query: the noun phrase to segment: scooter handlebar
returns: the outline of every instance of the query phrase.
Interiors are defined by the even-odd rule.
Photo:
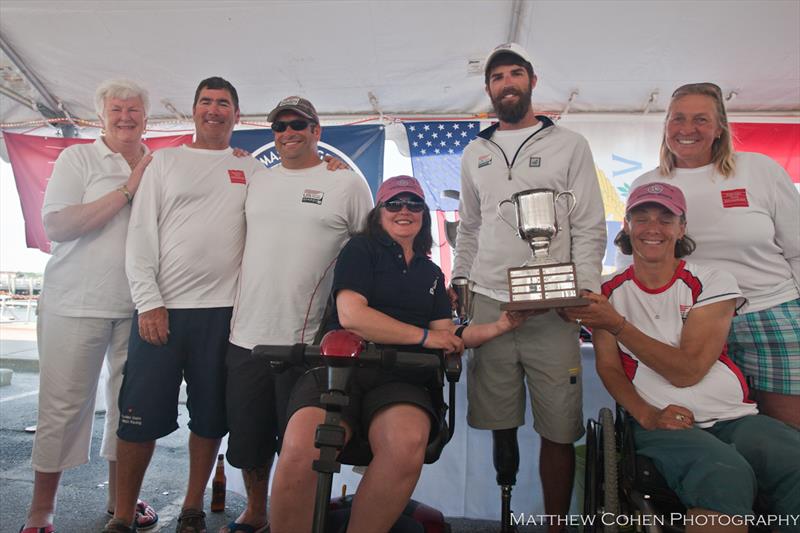
[[[386,346],[378,346],[372,343],[368,343],[365,349],[359,353],[357,357],[353,358],[357,366],[372,366],[386,369],[399,368],[440,368],[442,364],[441,356],[437,353],[402,351]],[[253,348],[252,353],[253,357],[269,361],[272,366],[279,368],[289,366],[321,366],[329,363],[334,365],[342,359],[337,357],[322,356],[318,345],[294,344],[296,345],[258,345]]]

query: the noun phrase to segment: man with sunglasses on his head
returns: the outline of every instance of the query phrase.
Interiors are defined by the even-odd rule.
[[[256,344],[288,345],[296,343],[312,343],[320,327],[332,280],[333,262],[351,235],[361,230],[366,215],[372,207],[372,195],[364,178],[350,170],[330,171],[320,157],[317,147],[321,132],[318,115],[311,101],[293,95],[281,100],[268,116],[275,138],[276,149],[281,159],[281,165],[270,170],[269,178],[250,183],[245,207],[247,231],[238,292],[233,314],[227,361],[228,376],[227,409],[230,434],[227,455],[228,462],[242,470],[248,499],[246,508],[236,521],[221,529],[221,533],[250,530],[260,532],[267,528],[267,488],[272,461],[285,425],[286,404],[295,375],[288,371],[273,378],[268,365],[251,357],[250,352]]]
[[[473,322],[490,322],[499,317],[501,304],[509,301],[507,268],[522,265],[530,256],[529,246],[497,218],[497,203],[524,189],[545,188],[559,192],[573,190],[578,203],[568,217],[565,205],[557,205],[559,231],[552,241],[550,252],[556,261],[576,263],[578,288],[598,291],[606,239],[604,210],[592,155],[586,139],[553,123],[548,117],[535,114],[530,99],[537,81],[529,54],[516,42],[497,46],[485,61],[485,88],[500,122],[480,132],[464,151],[461,168],[460,222],[458,229],[453,277],[466,276],[474,283]],[[473,427],[492,430],[496,451],[516,450],[516,431],[525,418],[525,384],[531,397],[535,431],[541,436],[539,467],[547,516],[566,515],[570,502],[574,465],[573,443],[584,433],[582,410],[581,365],[578,324],[565,322],[552,310],[528,319],[521,327],[477,347],[468,365],[468,423]],[[549,531],[558,531],[561,527],[553,522]]]

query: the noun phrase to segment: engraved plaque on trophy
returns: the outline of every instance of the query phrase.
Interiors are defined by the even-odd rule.
[[[551,241],[559,231],[556,214],[556,208],[558,201],[562,196],[572,200],[567,216],[571,213],[576,204],[575,195],[570,191],[558,193],[550,189],[531,189],[516,193],[509,199],[501,201],[497,207],[498,216],[529,244],[533,255],[522,267],[508,268],[508,281],[510,302],[502,305],[502,309],[512,311],[516,310],[543,309],[588,305],[591,301],[579,296],[578,291],[575,265],[570,262],[565,263],[557,261],[551,257],[549,251]],[[502,206],[507,203],[515,205],[516,225],[511,224],[502,214]]]

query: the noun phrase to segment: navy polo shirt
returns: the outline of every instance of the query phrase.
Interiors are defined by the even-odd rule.
[[[371,239],[364,235],[355,235],[341,250],[335,267],[332,293],[334,297],[339,290],[346,289],[355,291],[366,298],[369,306],[399,321],[424,328],[432,321],[451,317],[451,304],[446,292],[444,276],[440,268],[427,257],[415,254],[409,265],[405,262],[401,246],[389,238]],[[334,312],[326,330],[341,329],[334,305]]]

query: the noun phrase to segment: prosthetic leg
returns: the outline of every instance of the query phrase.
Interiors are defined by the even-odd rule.
[[[519,469],[519,451],[517,435],[517,428],[500,430],[493,430],[493,462],[497,475],[496,480],[501,489],[501,533],[515,533],[518,529],[511,524],[511,497],[512,489],[516,482],[516,475]]]

